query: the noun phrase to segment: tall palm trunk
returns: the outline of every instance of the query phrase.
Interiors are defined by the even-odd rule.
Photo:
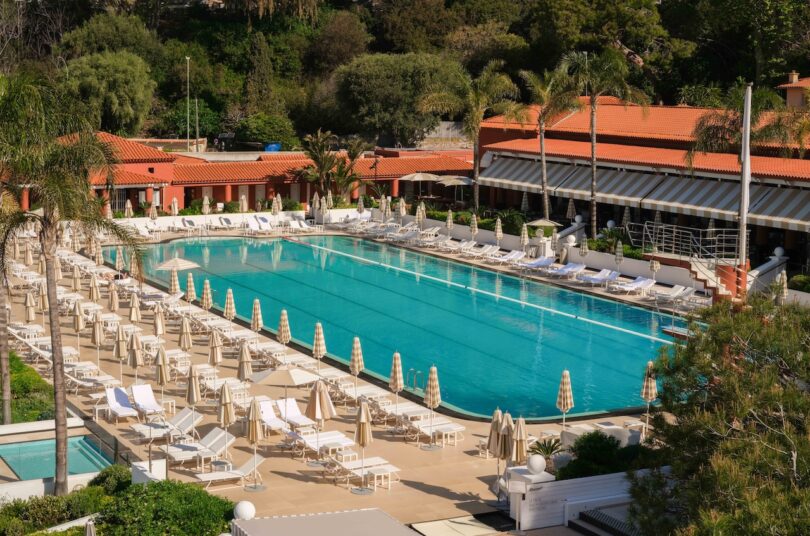
[[[2,404],[3,424],[12,424],[12,418],[11,403],[12,399],[10,375],[9,352],[8,336],[0,336],[0,392],[2,396]],[[0,334],[8,334],[9,316],[7,308],[6,310],[8,288],[6,284],[4,275],[0,275]]]
[[[473,174],[473,203],[475,211],[477,212],[479,207],[479,181],[480,159],[480,149],[478,136],[476,136],[474,140],[474,163]]]
[[[597,180],[596,149],[597,140],[596,131],[596,111],[597,107],[595,98],[591,98],[590,128],[591,142],[591,181],[590,204],[591,236],[595,239],[597,235],[597,208],[596,193]]]
[[[548,189],[548,181],[545,146],[545,131],[546,129],[545,120],[541,120],[539,126],[540,156],[541,154],[541,176],[542,192],[543,214],[545,219],[550,219],[550,205]]]
[[[54,407],[55,431],[55,474],[54,491],[55,495],[64,495],[68,493],[67,440],[67,419],[66,396],[61,328],[58,307],[53,306],[48,309],[49,324],[51,335],[53,371]],[[47,220],[42,223],[41,240],[45,262],[45,274],[48,299],[50,304],[57,304],[57,286],[55,272],[55,258],[58,242],[57,237],[58,225]]]

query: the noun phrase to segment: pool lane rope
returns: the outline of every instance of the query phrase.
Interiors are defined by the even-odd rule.
[[[442,284],[451,286],[521,305],[564,317],[614,330],[663,344],[672,345],[672,341],[634,331],[570,313],[555,310],[544,306],[523,301],[484,290],[399,267],[318,245],[285,236],[285,240],[321,251],[330,253],[352,259],[363,264],[381,267],[414,276],[417,280],[422,278]],[[474,270],[478,268],[471,266]]]

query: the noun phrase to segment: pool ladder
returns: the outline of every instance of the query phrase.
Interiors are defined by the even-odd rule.
[[[407,387],[409,384],[413,391],[424,390],[425,384],[425,379],[423,371],[412,368],[407,371],[405,383]]]

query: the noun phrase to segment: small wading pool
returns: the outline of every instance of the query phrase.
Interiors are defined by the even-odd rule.
[[[216,306],[223,307],[226,290],[232,287],[238,316],[250,319],[254,297],[260,300],[265,326],[275,330],[281,308],[289,312],[293,340],[311,347],[315,321],[322,322],[330,356],[348,363],[354,335],[361,338],[366,372],[387,380],[393,351],[400,351],[406,380],[411,388],[415,373],[420,388],[431,365],[437,364],[444,406],[470,414],[489,417],[496,406],[528,418],[557,418],[556,397],[562,369],[570,369],[575,405],[572,415],[643,406],[640,392],[646,362],[672,340],[660,328],[683,322],[656,312],[610,300],[358,238],[339,236],[312,236],[293,240],[237,238],[186,239],[148,246],[144,269],[147,277],[166,286],[171,273],[154,270],[159,263],[177,256],[201,265],[193,271],[198,297],[205,279],[210,281]],[[113,260],[116,248],[107,248],[107,258]],[[186,272],[179,275],[184,289]]]
[[[13,443],[0,445],[0,456],[20,480],[28,480],[54,477],[55,466],[55,439]],[[88,436],[77,436],[68,438],[68,468],[69,474],[78,474],[98,472],[110,465],[111,461]]]

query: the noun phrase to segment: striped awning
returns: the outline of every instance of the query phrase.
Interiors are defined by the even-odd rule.
[[[758,188],[763,192],[757,201],[752,195],[752,201],[748,219],[751,224],[805,232],[810,232],[810,190],[791,188],[782,188],[758,186],[751,189],[753,195],[754,188]]]
[[[541,165],[539,161],[505,157],[495,159],[491,165],[480,174],[479,181],[480,185],[533,193],[542,193],[541,174]],[[564,181],[576,168],[565,164],[547,163],[547,173],[550,193]]]
[[[617,173],[604,177],[601,182],[597,182],[597,202],[625,206],[638,206],[642,199],[647,196],[663,182],[664,176],[637,171],[618,171]]]
[[[591,171],[590,167],[579,166],[571,168],[573,172],[560,186],[555,189],[554,195],[558,197],[570,198],[582,200],[590,199]],[[603,169],[597,169],[597,187],[603,178],[611,172]]]
[[[641,202],[641,207],[645,209],[676,213],[732,221],[736,219],[739,208],[740,196],[740,185],[734,182],[709,180],[667,176],[661,185]],[[751,197],[752,201],[759,198],[753,193],[756,187],[752,187]]]

